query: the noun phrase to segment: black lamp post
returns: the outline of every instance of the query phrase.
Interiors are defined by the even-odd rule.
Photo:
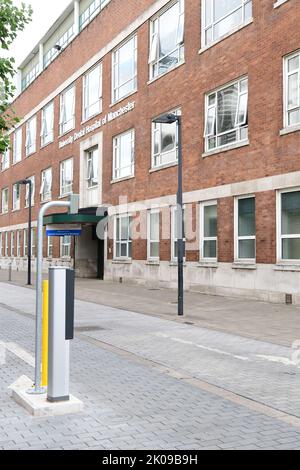
[[[28,253],[27,252],[28,262],[27,283],[27,285],[31,285],[31,247],[32,239],[31,241],[32,221],[32,181],[29,179],[19,180],[18,184],[23,185],[29,185],[29,202],[28,209],[29,207],[28,226],[28,245],[27,249]]]
[[[166,114],[154,119],[153,123],[162,124],[170,124],[177,123],[178,137],[178,178],[177,201],[177,226],[178,240],[177,238],[178,251],[177,255],[178,259],[178,316],[184,316],[183,299],[184,295],[183,290],[184,285],[183,280],[184,247],[183,237],[184,231],[183,204],[183,192],[182,181],[183,177],[182,160],[182,120],[181,116],[174,113],[169,113],[171,114]]]

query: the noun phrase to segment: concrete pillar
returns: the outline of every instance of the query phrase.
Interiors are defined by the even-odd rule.
[[[75,36],[79,34],[79,30],[80,26],[79,27],[80,11],[80,4],[79,0],[75,0],[74,3],[74,32]]]

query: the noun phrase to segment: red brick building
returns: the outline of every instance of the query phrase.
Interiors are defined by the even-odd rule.
[[[1,169],[0,264],[4,268],[11,260],[15,269],[26,269],[28,200],[24,187],[16,184],[21,178],[34,178],[33,214],[35,222],[40,205],[46,201],[66,198],[70,192],[79,193],[82,213],[95,214],[97,207],[108,207],[109,219],[105,243],[98,242],[94,223],[86,222],[74,248],[70,239],[51,238],[44,246],[45,264],[68,262],[74,257],[78,276],[102,276],[102,267],[106,279],[122,279],[162,286],[176,286],[176,250],[177,131],[175,125],[154,124],[153,119],[167,112],[181,113],[183,132],[183,181],[185,212],[185,288],[205,292],[247,296],[274,301],[285,301],[287,294],[293,294],[293,302],[299,303],[300,265],[300,8],[299,0],[230,0],[215,2],[211,0],[93,0],[73,1],[20,67],[20,93],[13,105],[21,120],[20,127],[11,131],[11,150],[3,156]]]

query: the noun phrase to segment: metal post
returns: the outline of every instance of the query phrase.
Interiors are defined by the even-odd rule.
[[[183,300],[184,295],[183,290],[184,285],[183,282],[183,273],[184,251],[183,239],[184,231],[183,204],[183,196],[182,175],[183,171],[182,166],[182,127],[181,116],[177,116],[178,142],[178,180],[177,203],[177,210],[178,218],[177,216],[178,230],[178,316],[184,316],[183,304]]]
[[[28,252],[28,261],[27,280],[27,285],[31,285],[31,266],[32,238],[31,234],[32,230],[32,182],[31,180],[27,180],[29,185],[29,208],[28,229],[28,248],[27,246]]]
[[[52,201],[45,204],[39,211],[37,231],[37,249],[36,272],[36,324],[35,347],[35,380],[34,389],[28,391],[29,393],[40,394],[45,392],[44,388],[41,387],[41,367],[42,345],[42,283],[43,281],[42,276],[43,254],[43,222],[44,216],[48,209],[55,207],[71,207],[71,201]]]
[[[12,280],[12,262],[10,262],[9,265],[9,276],[8,281],[11,282]]]

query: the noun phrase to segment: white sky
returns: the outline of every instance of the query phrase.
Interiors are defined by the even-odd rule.
[[[71,2],[71,0],[13,0],[16,6],[20,6],[23,1],[27,4],[31,4],[33,11],[32,21],[26,27],[24,31],[19,33],[17,38],[10,48],[9,55],[15,58],[17,67],[29,53],[58,17]]]

